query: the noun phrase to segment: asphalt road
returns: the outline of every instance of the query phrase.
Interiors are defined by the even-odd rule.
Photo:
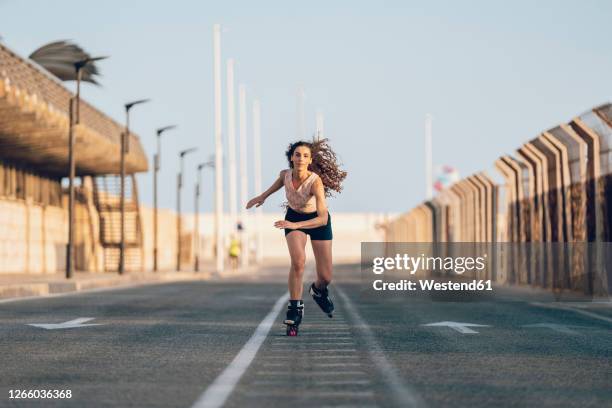
[[[612,407],[612,310],[609,305],[549,302],[550,297],[531,291],[497,289],[487,296],[470,300],[433,297],[424,293],[372,297],[361,294],[359,268],[354,266],[341,266],[335,269],[335,283],[331,290],[338,313],[330,320],[307,298],[305,317],[298,337],[287,338],[282,321],[285,305],[281,298],[286,291],[286,268],[270,268],[254,277],[154,285],[0,304],[0,407],[189,407],[224,402],[227,407],[292,406],[379,407],[414,406],[447,407],[506,407],[527,406],[550,407]],[[10,399],[10,390],[71,390],[71,399]],[[84,323],[99,325],[50,330],[28,324],[67,322],[79,318],[94,318]],[[460,328],[423,325],[446,321],[479,324],[466,329],[477,333],[462,333]]]

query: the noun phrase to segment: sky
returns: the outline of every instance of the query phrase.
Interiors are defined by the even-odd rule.
[[[297,138],[297,90],[301,85],[305,91],[306,134],[313,135],[317,110],[324,114],[324,131],[348,174],[342,193],[327,201],[331,212],[403,212],[425,200],[424,116],[433,115],[433,164],[454,166],[462,176],[491,168],[496,158],[513,151],[538,133],[612,99],[612,23],[612,2],[600,1],[307,1],[146,1],[0,0],[0,40],[23,57],[50,40],[71,39],[93,54],[111,57],[99,63],[101,88],[85,84],[81,94],[89,102],[122,124],[124,102],[151,97],[151,103],[133,108],[130,127],[138,134],[149,157],[155,152],[155,128],[176,123],[179,129],[163,135],[160,207],[175,208],[178,151],[195,146],[199,152],[187,157],[183,203],[193,203],[196,166],[214,153],[212,46],[213,23],[222,24],[221,52],[225,82],[225,60],[230,57],[236,60],[236,85],[245,84],[247,91],[249,137],[251,141],[251,111],[254,98],[261,101],[263,180],[265,189],[287,165],[284,152],[288,144]],[[140,202],[152,206],[152,173],[138,175]],[[202,209],[208,212],[213,208],[213,174],[205,169]],[[263,211],[279,212],[285,195],[281,191],[267,200]],[[227,135],[225,83],[223,84],[223,133]],[[252,197],[253,182],[250,178],[249,191]]]

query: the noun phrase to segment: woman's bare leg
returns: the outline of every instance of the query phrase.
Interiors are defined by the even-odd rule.
[[[302,299],[303,285],[303,279],[305,264],[305,247],[307,240],[307,235],[301,231],[293,231],[286,235],[286,239],[291,259],[291,264],[288,281],[290,296],[290,300],[298,300]]]
[[[332,240],[311,240],[312,247],[316,263],[317,278],[315,282],[316,287],[319,289],[325,288],[332,281]]]

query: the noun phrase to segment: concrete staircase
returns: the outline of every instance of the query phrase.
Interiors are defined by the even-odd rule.
[[[121,236],[120,178],[114,175],[97,176],[94,181],[94,200],[100,219],[100,243],[104,250],[104,271],[117,272],[119,267]],[[138,199],[137,186],[134,174],[126,176],[125,185],[125,271],[140,271],[143,269],[144,253],[142,227]]]

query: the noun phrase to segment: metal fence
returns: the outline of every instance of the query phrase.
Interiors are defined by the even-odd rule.
[[[419,205],[386,225],[386,242],[456,242],[529,244],[534,243],[602,243],[612,241],[612,104],[606,104],[588,111],[569,121],[544,132],[524,144],[513,154],[501,156],[494,163],[496,174],[480,172],[463,179],[443,191],[434,198]],[[593,282],[602,274],[591,276],[585,254],[571,254],[569,259],[551,259],[551,265],[531,268],[532,256],[528,259],[520,252],[507,254],[508,261],[503,272],[499,274],[505,281],[543,286],[576,289],[591,293],[599,286],[608,286],[606,282]],[[604,278],[611,272],[604,272]]]

